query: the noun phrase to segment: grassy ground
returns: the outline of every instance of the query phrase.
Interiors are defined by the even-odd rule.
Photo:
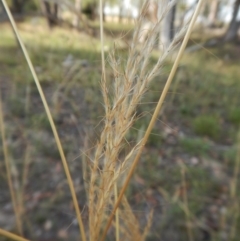
[[[160,240],[179,241],[188,239],[188,229],[192,229],[194,240],[238,240],[240,227],[238,213],[239,194],[231,195],[231,186],[236,168],[237,146],[237,134],[240,122],[240,104],[239,93],[240,89],[239,46],[226,45],[218,49],[205,49],[192,53],[186,53],[164,105],[164,109],[153,131],[128,191],[127,195],[137,216],[144,220],[147,210],[154,206],[155,212],[152,229],[148,240]],[[26,237],[35,240],[78,240],[78,230],[71,198],[53,136],[38,93],[21,52],[8,25],[1,25],[0,53],[0,83],[4,107],[8,145],[14,177],[14,187],[22,186],[24,175],[28,176],[24,190],[18,193],[23,196],[25,210],[22,219]],[[86,159],[82,151],[92,147],[98,137],[103,113],[102,99],[99,82],[101,78],[100,43],[97,37],[92,38],[85,34],[63,29],[55,29],[51,31],[36,22],[20,23],[19,28],[35,67],[49,103],[63,144],[74,180],[80,205],[84,207],[83,214],[84,222],[87,222],[87,208],[82,171],[82,164]],[[135,142],[146,128],[156,103],[162,90],[171,66],[171,60],[166,64],[161,75],[155,79],[138,109],[139,118],[129,134],[129,141]],[[14,220],[3,162],[0,162],[0,218],[0,226],[14,232]],[[106,39],[106,52],[113,48],[111,33],[119,37],[123,32],[116,26],[107,26],[109,35]],[[117,52],[122,59],[126,56],[127,45],[125,41],[117,39]],[[109,66],[107,71],[108,79],[113,78]],[[153,64],[158,54],[157,50],[151,60]],[[0,148],[0,157],[4,156]],[[236,225],[236,233],[232,232]]]

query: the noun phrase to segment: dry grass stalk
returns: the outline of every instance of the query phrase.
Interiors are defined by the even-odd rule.
[[[149,232],[151,226],[153,215],[153,210],[151,210],[148,216],[146,225],[143,230],[142,232],[141,229],[138,218],[135,216],[130,205],[127,200],[125,196],[124,196],[122,201],[121,216],[121,217],[123,221],[123,228],[122,232],[125,237],[125,238],[121,240],[138,241],[143,241],[145,240],[147,235]]]
[[[11,169],[12,167],[9,156],[7,144],[5,132],[5,128],[3,112],[2,105],[2,101],[1,92],[0,94],[0,127],[2,142],[3,149],[4,155],[5,166],[6,168],[7,180],[10,192],[11,197],[11,201],[13,206],[14,213],[16,218],[17,229],[19,234],[22,235],[22,230],[21,213],[19,209],[19,206],[17,198],[12,179],[12,174]]]
[[[231,208],[232,218],[233,216],[233,221],[231,226],[230,235],[230,240],[234,240],[236,233],[237,224],[239,216],[239,201],[237,197],[237,188],[239,176],[240,160],[240,128],[237,135],[237,152],[235,164],[234,169],[234,174],[232,179],[230,183],[230,197],[232,201],[233,204]]]
[[[188,41],[196,19],[200,10],[203,0],[200,0],[191,21],[186,34],[185,35],[186,26],[184,28],[175,38],[168,48],[163,53],[150,73],[146,73],[146,66],[153,46],[155,34],[155,27],[161,23],[159,21],[149,35],[143,46],[144,46],[141,52],[136,55],[136,41],[138,38],[140,29],[138,25],[136,29],[132,45],[131,46],[128,60],[124,75],[122,77],[119,73],[116,62],[114,62],[113,66],[115,77],[115,81],[116,85],[115,90],[116,95],[112,109],[108,110],[106,114],[106,121],[105,128],[102,133],[100,142],[97,146],[105,149],[101,151],[98,148],[96,153],[98,158],[94,160],[98,162],[101,157],[104,163],[109,160],[107,165],[105,164],[103,170],[102,181],[105,185],[106,189],[102,189],[102,193],[106,195],[111,195],[112,182],[118,178],[129,159],[133,157],[137,149],[137,153],[122,189],[119,195],[118,202],[116,203],[102,236],[101,241],[104,241],[105,237],[110,226],[116,210],[119,205],[143,150],[149,136],[157,118],[160,110],[180,61],[182,55]],[[179,52],[176,59],[158,103],[146,132],[139,149],[137,145],[121,163],[118,162],[118,154],[120,150],[122,141],[127,131],[134,121],[134,112],[139,101],[146,90],[147,86],[154,76],[158,74],[164,61],[169,54],[178,44],[181,40],[184,34],[185,36]],[[108,94],[107,90],[103,90],[104,95]],[[124,81],[120,81],[121,76]],[[113,175],[111,180],[109,175]],[[140,18],[137,22],[141,22]],[[108,176],[106,180],[104,176]]]
[[[8,238],[12,240],[21,241],[29,241],[29,240],[19,236],[7,231],[0,228],[0,236],[3,236]]]
[[[136,25],[133,41],[130,47],[128,59],[123,72],[113,53],[110,57],[110,63],[113,69],[115,81],[113,91],[108,88],[105,77],[103,77],[102,84],[102,89],[105,107],[105,113],[106,117],[104,127],[99,140],[97,144],[95,154],[91,164],[91,173],[89,187],[89,226],[90,240],[95,241],[99,239],[102,226],[109,214],[106,210],[113,206],[113,202],[114,188],[121,176],[133,162],[133,164],[126,179],[125,183],[109,219],[101,240],[104,240],[115,212],[119,205],[129,181],[153,126],[178,65],[182,53],[185,47],[194,23],[194,19],[198,12],[198,7],[185,38],[179,54],[173,68],[148,129],[143,140],[133,147],[131,151],[122,159],[120,155],[126,135],[136,119],[136,109],[149,84],[159,73],[163,64],[167,57],[178,45],[185,34],[186,25],[175,38],[169,47],[165,49],[155,65],[149,73],[147,67],[151,53],[154,47],[161,21],[176,1],[172,1],[164,6],[159,20],[151,30],[146,40],[144,41],[142,51],[138,51],[138,43],[141,33],[141,28],[148,2],[146,1]],[[40,85],[26,50],[19,36],[17,29],[5,2],[3,1],[14,29],[29,65],[43,101],[49,120],[53,130],[69,183],[80,226],[83,241],[86,240],[85,234],[75,194],[67,164],[56,129]],[[142,235],[137,234],[144,239],[151,224],[149,224]],[[104,67],[104,54],[103,56],[103,65]],[[203,2],[200,0],[199,5]],[[166,3],[164,0],[161,2]]]
[[[186,217],[187,232],[189,241],[193,241],[193,235],[191,227],[190,228],[191,217],[189,209],[188,200],[187,191],[186,176],[185,178],[186,172],[186,167],[182,161],[183,160],[179,160],[179,165],[180,165],[182,181],[183,195],[184,210]]]
[[[148,72],[148,63],[157,38],[158,30],[162,20],[174,4],[176,2],[172,0],[169,4],[165,4],[159,20],[151,30],[146,40],[144,41],[142,51],[138,51],[138,43],[141,33],[141,29],[144,19],[145,12],[147,8],[148,2],[145,2],[140,15],[136,23],[133,39],[129,52],[128,59],[124,67],[123,72],[119,62],[116,60],[114,50],[110,57],[110,64],[113,70],[114,76],[114,85],[112,91],[108,86],[104,77],[102,80],[102,89],[105,108],[105,124],[95,151],[95,155],[92,162],[89,192],[89,218],[90,240],[97,240],[99,236],[107,209],[113,196],[115,184],[121,175],[126,169],[133,159],[137,152],[145,143],[141,142],[134,146],[130,152],[120,162],[120,155],[126,135],[136,119],[135,114],[136,108],[147,89],[148,85],[154,77],[158,75],[164,62],[171,52],[178,46],[186,32],[186,26],[178,33],[168,48],[164,50],[157,62],[150,72]],[[171,78],[175,75],[173,72]],[[175,64],[175,72],[177,65]]]
[[[27,62],[30,70],[35,82],[37,87],[47,115],[49,121],[56,141],[59,152],[61,157],[68,183],[71,193],[73,201],[73,202],[77,216],[78,224],[79,222],[79,227],[81,232],[81,236],[83,241],[86,241],[86,237],[84,228],[81,215],[73,183],[66,159],[58,134],[57,130],[55,125],[48,105],[44,94],[37,76],[32,63],[29,57],[28,53],[22,40],[19,34],[14,20],[11,13],[5,0],[2,0],[3,4],[12,26],[15,34],[23,52]]]
[[[235,199],[236,195],[237,185],[239,173],[240,163],[240,131],[239,129],[237,136],[237,153],[234,169],[234,173],[231,183],[230,191],[231,191],[230,195],[232,199]]]
[[[116,241],[119,241],[120,239],[120,231],[119,216],[119,210],[117,209],[115,214],[115,218],[116,234]],[[115,202],[117,201],[118,197],[118,192],[117,183],[115,183],[114,188],[114,192]]]
[[[29,167],[31,160],[30,158],[31,150],[29,145],[28,144],[25,153],[25,155],[23,167],[23,174],[22,178],[21,187],[19,198],[19,206],[21,214],[22,215],[23,215],[25,211],[24,206],[24,196],[25,188],[27,183],[27,179],[29,171]]]
[[[232,213],[231,212],[233,220],[230,230],[230,234],[229,235],[230,239],[228,240],[236,240],[235,237],[236,239],[236,234],[237,226],[239,215],[240,208],[239,205],[239,201],[237,200],[235,200],[231,209]]]

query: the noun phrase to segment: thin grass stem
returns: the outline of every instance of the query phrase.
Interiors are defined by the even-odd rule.
[[[25,154],[23,172],[22,178],[21,189],[19,197],[19,206],[22,217],[25,211],[24,208],[24,194],[27,181],[28,174],[29,170],[29,166],[31,161],[30,158],[30,154],[31,150],[29,144],[26,149]]]
[[[237,153],[234,169],[234,173],[233,178],[231,184],[232,184],[231,187],[231,198],[234,199],[235,199],[236,195],[237,184],[239,172],[240,164],[240,128],[237,135]]]
[[[103,0],[99,0],[100,10],[100,31],[101,47],[101,52],[102,68],[103,79],[104,81],[106,80],[105,69],[105,62],[104,47],[104,39],[103,24]]]
[[[230,235],[230,240],[233,240],[234,241],[236,236],[237,220],[238,222],[239,214],[239,201],[238,203],[237,199],[233,205],[232,211],[233,221],[231,226]]]
[[[232,209],[233,218],[233,222],[231,227],[230,236],[230,240],[234,240],[236,234],[237,220],[238,222],[239,212],[239,202],[237,198],[237,189],[239,172],[240,164],[240,128],[237,135],[237,154],[234,168],[234,172],[233,179],[231,183],[231,190],[230,188],[231,193],[230,193],[232,201],[234,202]]]
[[[193,241],[193,235],[191,227],[189,226],[190,224],[190,214],[188,202],[187,190],[186,179],[185,175],[186,169],[181,160],[180,162],[181,173],[182,179],[183,196],[184,207],[185,206],[184,210],[186,217],[187,232],[189,241]]]
[[[119,217],[119,209],[117,209],[116,212],[115,216],[116,228],[116,241],[119,241],[120,239],[120,232]],[[115,203],[117,202],[118,196],[117,183],[114,184],[114,189]]]
[[[104,91],[108,92],[107,91],[106,75],[105,62],[104,45],[104,39],[103,22],[103,0],[99,0],[100,10],[100,31],[101,49],[101,53],[102,71],[102,83]],[[109,103],[108,99],[107,99],[105,94],[103,94],[103,96],[105,104],[106,112],[109,107]]]
[[[18,31],[14,20],[11,13],[5,0],[2,0],[3,4],[8,16],[12,26],[20,45],[27,62],[30,70],[35,82],[45,109],[46,113],[52,129],[56,142],[62,161],[65,172],[70,190],[72,196],[73,202],[77,216],[78,221],[82,239],[84,241],[86,241],[86,237],[80,210],[77,199],[73,183],[69,169],[65,155],[63,151],[63,150],[59,136],[55,125],[48,105],[46,99],[39,81],[27,51]]]
[[[5,127],[3,113],[2,105],[2,101],[1,92],[0,94],[0,128],[2,140],[2,144],[3,148],[4,156],[6,170],[7,180],[10,192],[11,198],[12,203],[16,219],[17,229],[20,235],[22,235],[22,229],[21,214],[19,211],[17,199],[14,189],[12,180],[11,169],[11,165],[9,156],[5,132]]]
[[[107,224],[105,228],[102,236],[100,240],[104,241],[116,211],[121,201],[127,187],[135,169],[140,158],[145,145],[157,119],[163,103],[172,81],[178,67],[180,60],[185,49],[191,33],[195,22],[199,13],[204,0],[200,0],[197,5],[196,9],[192,18],[185,36],[175,61],[172,68],[169,76],[159,100],[153,115],[146,132],[141,143],[141,147],[140,147],[131,167],[127,177],[123,186],[121,190],[117,201],[109,218]]]
[[[13,240],[20,241],[31,241],[29,240],[24,238],[12,233],[7,231],[0,228],[0,235],[4,236],[5,237],[9,238]]]

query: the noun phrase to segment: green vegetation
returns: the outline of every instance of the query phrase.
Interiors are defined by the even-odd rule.
[[[180,140],[180,145],[183,149],[183,150],[192,155],[200,156],[205,155],[207,155],[211,147],[210,143],[207,140],[198,138],[184,138]]]
[[[240,108],[234,108],[233,110],[232,108],[229,114],[229,119],[232,123],[236,125],[240,125]]]
[[[193,128],[196,133],[196,134],[213,138],[217,138],[219,136],[220,132],[220,126],[216,117],[208,115],[204,115],[202,116],[196,117],[193,121]]]

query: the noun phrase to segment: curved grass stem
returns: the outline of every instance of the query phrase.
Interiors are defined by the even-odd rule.
[[[20,45],[27,62],[30,70],[35,82],[45,109],[46,113],[52,129],[55,139],[62,161],[65,172],[70,190],[72,196],[73,202],[77,216],[78,221],[82,239],[84,241],[86,241],[86,237],[80,210],[77,199],[73,183],[69,169],[67,162],[57,130],[55,125],[48,105],[46,99],[39,81],[27,51],[23,42],[19,34],[14,20],[11,13],[5,0],[2,0],[3,4],[8,16],[12,26]]]
[[[0,235],[8,238],[12,240],[21,241],[29,241],[29,240],[14,234],[10,232],[4,230],[0,228]]]
[[[120,231],[119,216],[119,211],[117,208],[115,217],[116,227],[116,241],[119,241],[120,239]],[[114,186],[114,190],[115,202],[117,202],[118,196],[117,183],[115,183]]]
[[[21,216],[20,211],[18,207],[19,207],[13,185],[11,171],[11,165],[9,157],[6,139],[5,130],[4,120],[2,107],[2,103],[1,92],[0,94],[0,128],[2,140],[2,144],[3,148],[5,165],[6,168],[7,180],[10,192],[11,198],[12,203],[16,219],[17,229],[20,235],[22,235],[22,227]]]

